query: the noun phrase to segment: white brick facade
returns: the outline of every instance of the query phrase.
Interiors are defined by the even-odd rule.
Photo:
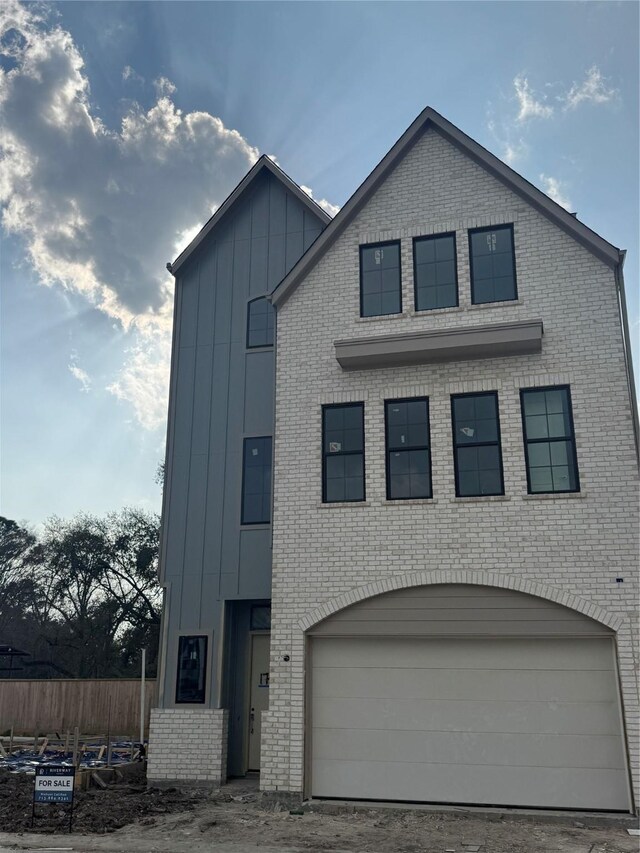
[[[219,786],[227,780],[228,711],[221,709],[164,709],[156,708],[151,710],[147,775],[150,784],[165,784],[178,782],[195,784]]]
[[[510,587],[570,606],[616,629],[630,759],[638,802],[638,702],[637,465],[613,270],[431,129],[424,134],[278,312],[274,494],[273,587],[270,708],[263,718],[261,787],[266,791],[304,791],[305,671],[305,630],[348,604],[391,589],[433,583],[474,583]],[[344,372],[335,359],[333,343],[337,339],[537,319],[544,321],[542,354],[412,367]],[[571,387],[581,493],[533,496],[527,494],[519,389],[561,384]],[[482,390],[498,392],[505,488],[504,498],[459,498],[455,497],[450,394]],[[385,476],[384,399],[429,396],[433,487],[432,500],[387,502]],[[321,405],[362,400],[365,406],[366,503],[360,504],[321,504]],[[519,297],[517,302],[471,305],[467,229],[513,222]],[[416,314],[413,310],[412,237],[451,231],[457,235],[459,307]],[[359,315],[359,244],[401,239],[403,315],[362,319]]]

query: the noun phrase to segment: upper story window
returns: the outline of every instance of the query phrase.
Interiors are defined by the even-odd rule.
[[[441,235],[417,238],[413,240],[414,258],[414,274],[415,308],[418,311],[458,306],[458,295],[455,233]]]
[[[208,636],[179,636],[176,689],[176,704],[189,703],[200,704],[205,702],[206,690],[206,669]]]
[[[391,400],[385,402],[387,485],[387,499],[431,498],[432,494],[428,401],[426,397],[417,399]]]
[[[375,316],[400,313],[402,309],[401,290],[400,242],[391,242],[360,246],[360,304],[362,317]]]
[[[248,303],[247,320],[247,348],[273,346],[274,340],[275,312],[271,303],[264,296],[253,300]]]
[[[323,502],[363,501],[365,497],[364,462],[364,405],[360,403],[341,405],[324,405],[322,410],[323,454]]]
[[[249,524],[270,523],[271,515],[272,437],[257,437],[244,439],[243,462],[243,479],[241,524]]]
[[[521,390],[521,398],[528,490],[529,494],[564,492],[576,492],[580,490],[570,392],[566,385],[552,388]]]
[[[471,271],[471,285],[472,303],[477,304],[513,300],[517,298],[516,274],[512,225],[469,230],[469,244]]]
[[[504,494],[498,411],[498,398],[495,392],[457,395],[452,396],[452,410],[456,496],[483,496]]]

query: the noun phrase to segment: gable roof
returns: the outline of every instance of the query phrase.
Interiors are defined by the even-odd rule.
[[[189,244],[172,263],[167,263],[167,269],[175,276],[179,270],[218,223],[265,170],[271,173],[315,215],[325,224],[331,222],[331,217],[280,168],[266,155],[261,155],[254,165]]]
[[[573,237],[607,265],[614,268],[622,262],[621,251],[589,228],[540,190],[431,108],[427,106],[414,121],[346,203],[326,228],[275,289],[270,298],[274,305],[280,305],[288,298],[361,209],[390,173],[429,127],[433,128],[452,144],[535,208],[568,234]]]

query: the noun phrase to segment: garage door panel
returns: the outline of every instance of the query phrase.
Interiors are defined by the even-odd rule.
[[[327,667],[313,666],[313,694],[316,699],[349,695],[354,698],[395,698],[403,691],[406,699],[423,699],[456,700],[467,699],[520,701],[525,700],[561,700],[570,696],[573,701],[608,701],[615,692],[615,678],[612,671],[532,670],[475,669],[466,671],[463,678],[457,669]]]
[[[338,638],[323,638],[314,645],[313,666],[407,668],[437,668],[489,669],[496,668],[496,653],[501,669],[611,670],[610,643],[597,639],[519,639],[499,640],[483,639],[477,642],[466,639],[431,639],[423,643],[411,639],[367,638],[358,637],[345,640]]]
[[[630,805],[613,644],[609,638],[574,637],[516,638],[321,638],[311,641],[311,737],[312,795],[347,798],[470,803],[538,807],[628,810]]]
[[[423,764],[412,764],[396,762],[348,761],[336,761],[326,762],[319,760],[314,763],[313,789],[316,796],[336,797],[336,788],[344,790],[359,790],[361,799],[467,803],[490,805],[506,804],[523,807],[558,808],[593,809],[594,789],[598,791],[600,810],[617,810],[626,799],[625,785],[619,771],[602,769],[589,771],[558,768],[470,766],[466,765],[438,765],[436,769]]]
[[[532,702],[489,702],[472,700],[458,701],[420,700],[399,697],[366,701],[358,698],[315,699],[313,706],[314,725],[321,728],[326,727],[351,729],[362,728],[373,730],[430,731],[468,731],[520,733],[524,732],[572,734],[576,729],[590,735],[616,734],[618,726],[612,703]]]
[[[316,728],[313,733],[312,754],[313,760],[332,761],[356,761],[363,756],[370,762],[426,763],[430,765],[451,764],[518,766],[524,753],[534,757],[536,765],[560,768],[589,768],[593,765],[603,769],[624,770],[625,760],[620,738],[616,735],[602,736],[574,735],[570,737],[552,734],[521,734],[458,732],[377,731],[372,738],[370,730],[324,729]]]

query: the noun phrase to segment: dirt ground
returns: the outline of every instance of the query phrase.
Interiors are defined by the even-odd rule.
[[[176,812],[191,811],[202,799],[202,793],[174,789],[160,790],[147,790],[144,768],[141,763],[137,772],[128,775],[126,781],[110,785],[106,789],[92,788],[87,791],[77,791],[74,798],[73,829],[80,833],[108,833],[135,822],[153,820],[158,816]],[[32,829],[32,807],[34,776],[0,772],[0,830],[6,832],[66,832],[69,821],[69,810],[67,806],[44,805],[36,806],[36,819]]]
[[[66,828],[64,809],[53,807],[50,821],[40,820],[31,830],[31,804],[33,777],[2,775],[0,779],[0,831],[0,849],[41,849],[51,841],[51,848],[81,851],[117,851],[121,853],[197,853],[209,851],[263,851],[293,851],[316,853],[352,851],[356,853],[636,853],[640,839],[628,835],[626,829],[614,826],[590,828],[578,819],[562,824],[548,823],[541,816],[528,822],[498,815],[480,816],[467,812],[383,809],[356,809],[325,805],[305,806],[303,814],[292,814],[287,807],[262,805],[255,781],[233,783],[214,793],[175,789],[147,790],[143,775],[106,788],[77,793],[73,835],[61,834]]]

